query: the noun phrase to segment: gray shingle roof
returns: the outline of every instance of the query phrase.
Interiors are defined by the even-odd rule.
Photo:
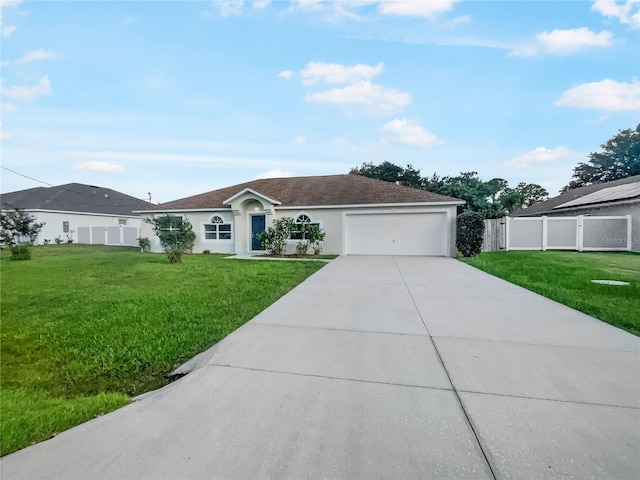
[[[25,210],[48,210],[119,215],[135,215],[132,211],[148,208],[149,203],[145,201],[111,189],[76,183],[71,183],[63,185],[45,188],[41,187],[6,193],[0,195],[1,208],[6,209],[18,208]]]
[[[616,198],[602,199],[597,202],[590,201],[589,198],[593,199],[598,197],[592,195],[603,190],[624,185],[629,185],[640,182],[640,175],[639,175],[604,183],[591,185],[571,190],[548,200],[535,204],[530,207],[519,210],[511,214],[512,217],[525,216],[533,216],[542,215],[548,213],[562,211],[563,208],[574,208],[580,205],[586,207],[586,203],[592,204],[605,203],[622,199],[623,198]],[[619,192],[626,192],[628,188],[623,188]],[[583,198],[584,202],[579,201]],[[625,198],[630,198],[626,195]]]
[[[375,179],[352,174],[339,175],[278,178],[256,180],[153,206],[147,206],[147,210],[157,211],[220,208],[231,208],[223,203],[231,197],[247,188],[280,202],[280,206],[307,206],[352,205],[398,203],[460,202],[458,199]]]

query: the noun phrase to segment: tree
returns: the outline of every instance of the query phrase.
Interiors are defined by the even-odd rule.
[[[7,246],[11,249],[13,260],[26,260],[30,259],[30,253],[28,247],[34,244],[44,224],[45,223],[37,223],[33,217],[16,208],[15,210],[4,211],[0,212],[0,238],[3,244]]]
[[[419,189],[423,187],[423,179],[420,174],[420,170],[416,170],[413,166],[409,164],[404,168],[387,161],[385,161],[378,165],[368,162],[364,162],[361,166],[352,168],[349,173],[390,182]]]
[[[196,236],[189,221],[184,218],[168,214],[155,217],[145,218],[145,222],[151,225],[154,233],[159,239],[160,243],[168,257],[170,264],[180,263],[184,253],[191,253],[195,242]]]
[[[619,130],[617,134],[610,138],[606,143],[601,145],[601,151],[589,153],[589,162],[580,163],[574,168],[572,181],[561,190],[564,192],[576,188],[593,184],[603,183],[636,175],[640,175],[640,124],[633,129]]]

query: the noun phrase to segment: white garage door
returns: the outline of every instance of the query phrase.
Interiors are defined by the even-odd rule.
[[[390,214],[354,214],[346,216],[346,254],[374,255],[425,255],[448,256],[447,239],[447,219],[445,213],[394,213]]]

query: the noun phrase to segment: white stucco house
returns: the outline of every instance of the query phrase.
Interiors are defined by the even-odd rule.
[[[149,204],[145,201],[111,189],[77,183],[71,183],[63,185],[50,187],[41,187],[0,194],[1,208],[5,210],[17,208],[31,215],[38,223],[45,223],[35,243],[42,244],[47,240],[52,243],[58,238],[64,242],[71,240],[75,243],[86,243],[120,245],[137,245],[137,239],[142,221],[140,215],[132,211],[146,208]]]
[[[456,207],[464,202],[454,198],[357,175],[339,175],[283,178],[256,180],[161,204],[139,211],[143,218],[155,215],[170,214],[181,216],[192,224],[197,237],[193,253],[203,252],[235,254],[259,253],[263,250],[257,236],[277,218],[292,217],[298,222],[316,223],[326,234],[322,252],[328,254],[415,255],[455,256]],[[143,222],[140,235],[151,239],[152,251],[159,252],[161,248],[149,225]],[[294,252],[297,240],[289,239],[287,252]]]

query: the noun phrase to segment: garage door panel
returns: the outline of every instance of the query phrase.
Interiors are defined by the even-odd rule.
[[[379,255],[447,255],[446,240],[447,223],[446,214],[442,213],[391,213],[389,214],[355,214],[346,216],[346,249],[348,254]]]

